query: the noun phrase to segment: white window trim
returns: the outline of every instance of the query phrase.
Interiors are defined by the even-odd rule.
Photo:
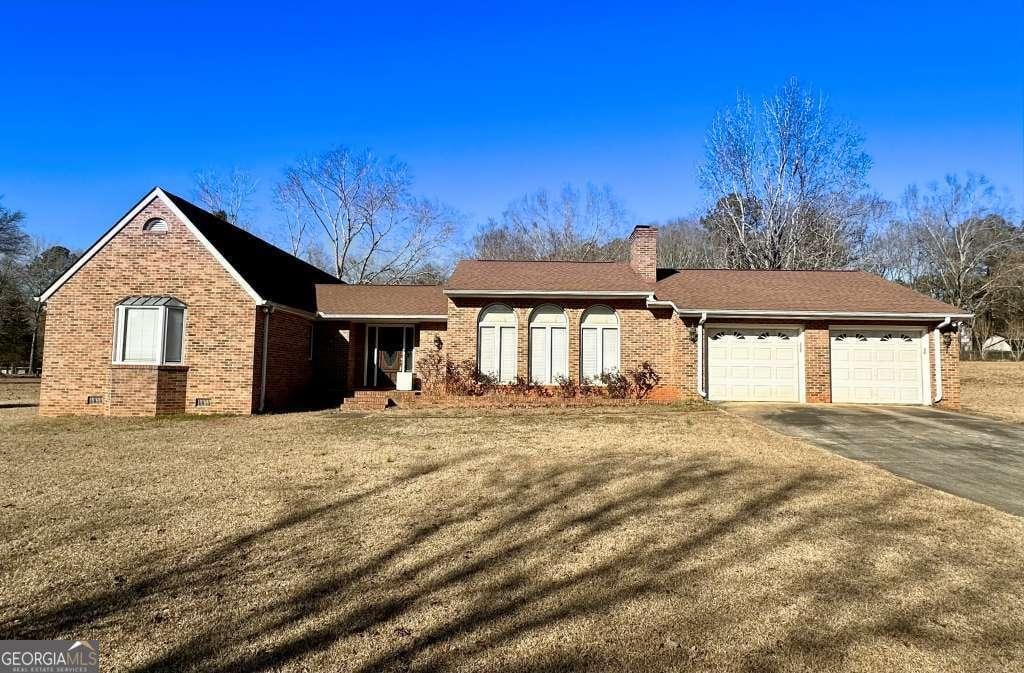
[[[513,383],[518,375],[518,316],[515,309],[506,304],[498,303],[494,303],[486,305],[478,312],[476,330],[476,369],[481,372],[485,371],[481,362],[481,328],[486,327],[494,327],[496,339],[495,346],[496,370],[499,385],[507,385]],[[513,370],[507,380],[502,381],[501,363],[502,327],[513,327],[513,337],[514,351],[516,355],[513,366]],[[484,325],[481,319],[488,310],[494,307],[502,307],[508,309],[513,317],[514,321],[513,325]]]
[[[563,372],[567,378],[569,374],[569,329],[568,319],[563,308],[554,304],[544,304],[535,308],[531,313],[528,322],[528,354],[527,361],[529,374],[531,382],[543,385],[557,385],[556,379],[552,375],[554,367],[553,356],[553,341],[551,337],[552,329],[565,329],[566,343]],[[547,381],[540,381],[535,378],[533,370],[533,331],[536,329],[544,330],[547,350],[547,370],[546,375]],[[561,325],[547,324],[534,324],[534,318],[539,308],[550,307],[560,310],[563,322]]]
[[[183,366],[186,362],[187,328],[188,312],[186,307],[178,306],[147,306],[117,305],[116,310],[112,364],[164,366]],[[125,317],[128,310],[150,310],[159,312],[158,327],[160,336],[159,355],[158,360],[128,360],[123,358],[124,342]],[[182,310],[182,333],[181,356],[180,361],[166,361],[166,343],[167,311],[169,310]]]
[[[622,355],[621,350],[622,334],[621,330],[622,320],[618,311],[604,304],[597,304],[587,308],[580,316],[580,324],[578,332],[579,344],[579,378],[581,383],[597,386],[603,386],[607,385],[599,379],[604,373],[604,330],[618,330],[618,345],[619,363],[616,372],[622,373]],[[584,374],[583,360],[584,356],[583,349],[583,329],[594,329],[597,333],[597,360],[598,378],[591,380],[587,380]],[[605,308],[612,312],[616,319],[616,325],[601,325],[590,327],[583,325],[588,312],[596,308]]]
[[[709,380],[708,375],[709,370],[708,343],[712,330],[723,329],[774,329],[797,330],[798,355],[797,360],[798,371],[799,403],[803,404],[807,402],[806,395],[806,372],[805,325],[793,323],[769,323],[711,322],[704,324],[703,335],[705,352],[704,373],[705,378],[704,385],[708,391]],[[830,364],[830,381],[831,379],[831,362]]]

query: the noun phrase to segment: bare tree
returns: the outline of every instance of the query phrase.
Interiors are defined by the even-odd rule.
[[[1024,316],[1014,318],[1006,324],[1004,337],[1014,359],[1018,361],[1024,361]]]
[[[281,218],[282,228],[281,234],[274,237],[279,238],[281,246],[296,256],[301,256],[313,263],[311,256],[322,254],[322,249],[315,242],[315,236],[311,235],[310,216],[309,208],[299,182],[287,180],[275,186],[274,201]]]
[[[320,155],[301,160],[286,170],[284,182],[276,189],[278,207],[287,213],[289,235],[293,250],[302,250],[303,242],[316,229],[326,240],[333,263],[333,272],[342,280],[353,283],[390,283],[414,280],[422,268],[442,256],[453,235],[457,216],[452,209],[436,201],[416,197],[412,193],[412,176],[407,166],[393,158],[380,158],[367,151],[356,151],[341,147]]]
[[[236,167],[226,173],[220,173],[213,171],[198,172],[195,177],[195,197],[204,208],[232,224],[247,229],[251,229],[254,210],[252,199],[258,188],[258,181],[249,173]]]
[[[525,195],[509,204],[497,220],[493,219],[472,238],[472,256],[485,259],[516,259],[533,260],[556,259],[580,261],[592,261],[620,258],[624,250],[621,240],[628,232],[630,218],[623,204],[608,186],[599,187],[589,183],[582,189],[567,184],[557,196],[544,189]]]
[[[679,218],[668,222],[659,227],[658,248],[658,266],[666,268],[712,268],[726,265],[713,245],[708,232],[696,218]]]
[[[869,223],[878,216],[881,201],[868,191],[866,177],[871,164],[859,132],[834,116],[824,96],[802,86],[796,79],[789,79],[776,94],[763,100],[759,108],[741,93],[734,107],[717,115],[707,133],[705,162],[699,170],[699,181],[714,204],[704,222],[729,266],[756,269],[805,269],[846,267],[858,260]]]
[[[952,174],[941,183],[933,183],[923,191],[912,185],[904,195],[905,225],[910,230],[910,242],[923,252],[928,269],[918,282],[921,288],[942,300],[980,315],[991,306],[1000,289],[1019,278],[1022,262],[1010,257],[1024,242],[1024,232],[1007,221],[1002,200],[984,177],[970,175],[964,180]]]

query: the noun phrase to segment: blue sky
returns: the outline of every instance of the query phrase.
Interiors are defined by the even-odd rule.
[[[419,192],[451,203],[476,223],[496,214],[513,198],[542,186],[557,188],[566,182],[611,184],[638,220],[660,220],[693,212],[705,203],[695,179],[705,131],[716,110],[732,103],[738,88],[759,97],[793,74],[827,92],[836,110],[860,125],[875,163],[870,181],[885,197],[896,198],[907,184],[941,178],[947,172],[979,171],[1010,191],[1019,210],[1024,190],[1024,7],[1019,3],[792,3],[784,10],[771,3],[559,4],[333,3],[318,7],[289,4],[204,7],[198,4],[80,3],[66,6],[25,3],[4,7],[0,45],[0,190],[6,206],[26,211],[30,233],[77,247],[88,245],[154,184],[190,197],[196,170],[240,167],[254,172],[264,188],[258,218],[265,227],[275,217],[267,196],[282,167],[296,157],[343,144],[399,156],[414,168]]]

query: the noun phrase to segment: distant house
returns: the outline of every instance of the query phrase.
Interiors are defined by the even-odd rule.
[[[42,414],[146,415],[189,412],[247,414],[339,399],[356,391],[415,387],[424,357],[439,343],[449,359],[471,362],[504,384],[523,377],[548,386],[560,380],[597,381],[603,373],[627,370],[649,361],[662,376],[657,398],[795,402],[938,404],[951,409],[959,407],[958,321],[970,316],[964,311],[860,271],[754,271],[657,269],[657,229],[637,226],[631,237],[629,263],[462,260],[447,284],[434,286],[350,286],[159,187],[145,196],[40,297],[47,307],[47,334],[40,405]]]
[[[984,344],[982,346],[982,351],[986,353],[1012,353],[1012,349],[1006,338],[998,335],[994,335],[985,340]]]

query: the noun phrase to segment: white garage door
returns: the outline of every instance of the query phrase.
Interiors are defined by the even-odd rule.
[[[708,399],[720,401],[800,401],[800,330],[788,328],[739,328],[710,326],[708,330]]]
[[[836,403],[924,404],[923,362],[925,355],[924,338],[920,329],[895,327],[890,329],[833,328],[830,332],[832,401]]]

